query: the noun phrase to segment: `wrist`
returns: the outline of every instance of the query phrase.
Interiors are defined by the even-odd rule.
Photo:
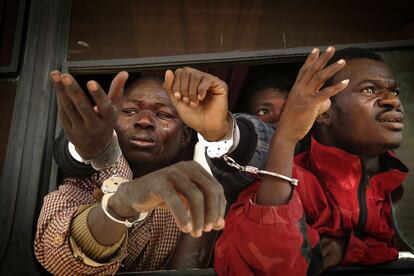
[[[122,218],[129,218],[137,216],[141,213],[137,211],[132,207],[132,204],[129,204],[128,198],[125,194],[124,189],[120,188],[122,187],[124,188],[129,183],[125,183],[121,185],[121,186],[108,201],[108,207],[118,216]]]
[[[293,150],[294,151],[296,144],[300,141],[291,137],[293,136],[286,135],[285,133],[278,133],[277,131],[272,139],[271,144],[272,149],[273,148],[277,148],[277,150],[278,152],[283,151],[285,151],[284,152]]]
[[[214,142],[222,140],[230,130],[233,126],[232,115],[228,112],[226,117],[224,121],[222,123],[220,128],[216,130],[208,130],[198,132],[209,142]]]

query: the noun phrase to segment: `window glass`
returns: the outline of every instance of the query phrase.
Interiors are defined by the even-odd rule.
[[[251,1],[235,0],[231,1],[209,0],[162,0],[144,1],[122,0],[117,1],[103,0],[73,0],[68,59],[74,61],[105,59],[150,57],[240,51],[275,49],[320,45],[358,43],[377,41],[414,39],[414,14],[409,6],[411,1],[353,1],[349,1],[339,6],[329,1],[282,1]]]

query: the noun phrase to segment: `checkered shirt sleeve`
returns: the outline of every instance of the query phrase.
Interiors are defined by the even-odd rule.
[[[93,267],[84,263],[80,257],[75,258],[69,245],[70,225],[73,218],[86,206],[98,203],[93,194],[95,190],[100,188],[103,181],[111,176],[111,170],[96,172],[91,178],[65,178],[57,190],[45,196],[38,222],[34,247],[35,254],[40,263],[50,272],[56,275],[106,275],[115,274],[120,266],[127,271],[137,271],[156,270],[162,268],[178,240],[180,233],[169,211],[160,209],[153,210],[148,217],[137,225],[129,229],[129,233],[126,251],[121,253],[124,255],[113,262]],[[132,179],[132,173],[126,160],[122,157],[118,162],[118,175],[128,179]]]

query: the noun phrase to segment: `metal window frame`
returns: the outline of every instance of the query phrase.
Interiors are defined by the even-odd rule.
[[[135,71],[141,71],[184,66],[207,65],[212,67],[224,64],[229,64],[236,65],[240,64],[277,63],[297,61],[302,60],[311,51],[313,47],[296,47],[298,48],[277,49],[253,51],[239,51],[220,53],[197,54],[157,57],[134,58],[126,59],[108,59],[85,61],[65,61],[63,64],[63,70],[75,74],[91,74],[112,73],[120,70]],[[377,42],[342,44],[336,45],[337,49],[353,46],[373,50],[387,50],[407,48],[414,48],[414,39],[409,40],[385,41]],[[322,49],[328,45],[314,46]]]

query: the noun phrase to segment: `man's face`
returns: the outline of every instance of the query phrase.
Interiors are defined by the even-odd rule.
[[[161,83],[150,80],[145,80],[131,86],[117,107],[117,123],[116,130],[118,134],[120,145],[125,156],[130,163],[141,166],[159,168],[163,167],[171,163],[177,156],[185,141],[184,126],[170,100],[164,91]]]
[[[279,121],[287,96],[287,93],[284,93],[278,89],[272,88],[268,88],[256,92],[252,98],[249,104],[249,108],[248,112],[256,116],[261,120],[268,123],[275,124]]]
[[[340,147],[354,154],[375,156],[384,153],[385,151],[399,147],[402,140],[403,120],[403,108],[399,98],[399,88],[395,81],[393,76],[388,67],[383,62],[365,59],[355,59],[347,61],[347,65],[335,77],[336,82],[345,79],[350,79],[347,88],[336,96],[329,111],[331,114],[331,124],[329,127],[329,133],[332,137],[335,145]]]

